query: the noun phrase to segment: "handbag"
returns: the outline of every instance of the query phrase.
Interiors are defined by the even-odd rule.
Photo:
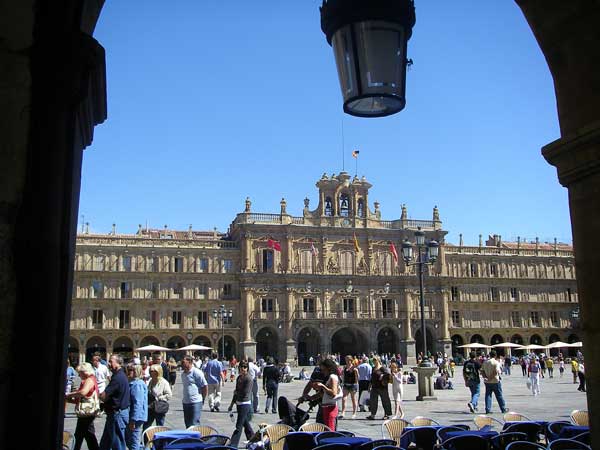
[[[97,391],[95,389],[91,397],[80,397],[79,401],[75,407],[75,412],[77,417],[83,418],[88,417],[95,417],[99,415],[100,411],[100,405]]]
[[[149,406],[151,410],[153,410],[155,414],[165,414],[168,412],[169,408],[169,403],[164,400],[160,400],[156,399],[158,400],[153,401],[150,406]]]

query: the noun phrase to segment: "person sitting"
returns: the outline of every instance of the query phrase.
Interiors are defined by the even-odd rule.
[[[415,372],[410,372],[408,376],[408,379],[407,384],[416,384],[416,377],[414,373]]]
[[[301,380],[309,380],[310,378],[310,377],[307,372],[305,368],[302,368],[298,376],[298,379]]]
[[[453,385],[451,381],[448,380],[448,374],[447,372],[443,372],[442,374],[437,377],[434,385],[434,389],[439,390],[444,390],[453,389]]]

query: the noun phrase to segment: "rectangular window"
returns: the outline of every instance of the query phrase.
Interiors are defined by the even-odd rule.
[[[226,259],[222,261],[223,266],[223,273],[229,273],[233,272],[233,261],[228,259]]]
[[[478,275],[478,268],[476,264],[475,263],[471,263],[470,266],[470,276],[473,277],[477,277]]]
[[[101,329],[103,327],[104,317],[103,310],[99,309],[94,309],[92,312],[92,324],[93,328]]]
[[[498,265],[494,263],[490,265],[490,275],[494,277],[497,277],[498,275]]]
[[[159,270],[159,258],[155,256],[147,258],[147,272],[158,272]]]
[[[303,298],[303,312],[308,313],[314,313],[315,311],[315,299],[313,298]]]
[[[560,325],[560,324],[557,311],[550,311],[550,321],[552,326],[555,327],[559,327]]]
[[[344,298],[343,301],[343,312],[346,313],[354,313],[355,311],[355,299],[353,298]]]
[[[454,286],[452,286],[451,289],[451,300],[454,301],[458,301],[460,300],[459,291],[458,287]]]
[[[203,283],[199,284],[198,285],[197,287],[198,297],[196,298],[201,299],[206,299],[207,297],[207,284]]]
[[[313,254],[309,251],[302,251],[300,254],[300,262],[301,268],[300,266],[301,273],[307,274],[311,274],[313,271]]]
[[[130,256],[123,256],[122,259],[122,270],[127,272],[131,272],[132,270],[132,257]]]
[[[151,311],[147,311],[147,319],[149,327],[150,328],[158,328],[158,313],[155,309]]]
[[[181,283],[174,283],[173,286],[173,292],[174,298],[178,298],[181,299],[184,297],[184,293],[183,284]]]
[[[272,312],[273,310],[273,299],[268,298],[265,298],[261,299],[261,311],[264,312]]]
[[[491,301],[499,301],[500,299],[499,289],[496,287],[491,287],[490,290]]]
[[[199,326],[208,326],[208,312],[206,311],[199,311],[197,317],[197,321]]]
[[[514,287],[509,289],[511,290],[510,291],[511,301],[517,301],[519,300],[518,289]]]
[[[151,283],[150,281],[149,292],[149,298],[156,299],[160,298],[160,286],[158,282],[152,281]]]
[[[132,298],[132,286],[131,282],[121,282],[120,285],[120,298],[124,299],[128,299]]]
[[[539,312],[535,311],[530,311],[531,326],[538,327],[540,326],[540,323]]]
[[[104,286],[102,282],[101,281],[93,280],[91,286],[91,298],[93,298],[100,299],[104,297]]]
[[[176,272],[183,272],[183,258],[181,257],[174,257],[173,262],[173,271]]]
[[[572,295],[571,288],[567,288],[567,300],[568,302],[572,302]]]
[[[182,319],[182,312],[180,311],[172,311],[172,325],[181,325]]]
[[[130,314],[129,310],[120,310],[119,313],[119,327],[120,329],[129,328],[130,326]]]
[[[381,301],[382,308],[382,312],[384,317],[389,317],[393,316],[394,310],[393,300],[388,298],[382,298]]]
[[[104,271],[105,269],[105,260],[104,256],[94,256],[93,265],[93,270],[98,271]]]
[[[273,272],[274,262],[274,254],[273,250],[269,250],[265,249],[262,254],[262,268],[263,272]]]
[[[199,259],[198,268],[198,272],[206,273],[208,272],[209,262],[207,258],[201,258]]]
[[[452,323],[453,327],[460,327],[460,312],[455,310],[454,309],[451,313]]]
[[[511,321],[512,327],[521,327],[521,320],[519,311],[511,311]]]
[[[232,289],[232,285],[228,283],[227,283],[223,285],[223,297],[226,298],[231,298],[233,294]]]

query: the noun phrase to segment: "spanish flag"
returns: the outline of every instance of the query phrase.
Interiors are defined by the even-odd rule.
[[[353,242],[355,251],[358,253],[360,249],[355,232],[353,235]]]
[[[357,159],[360,152],[359,150],[354,150],[352,153],[352,157]]]

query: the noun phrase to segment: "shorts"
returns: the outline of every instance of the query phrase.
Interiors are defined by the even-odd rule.
[[[344,383],[343,385],[343,389],[351,393],[358,392],[359,388],[359,385],[357,384]]]

